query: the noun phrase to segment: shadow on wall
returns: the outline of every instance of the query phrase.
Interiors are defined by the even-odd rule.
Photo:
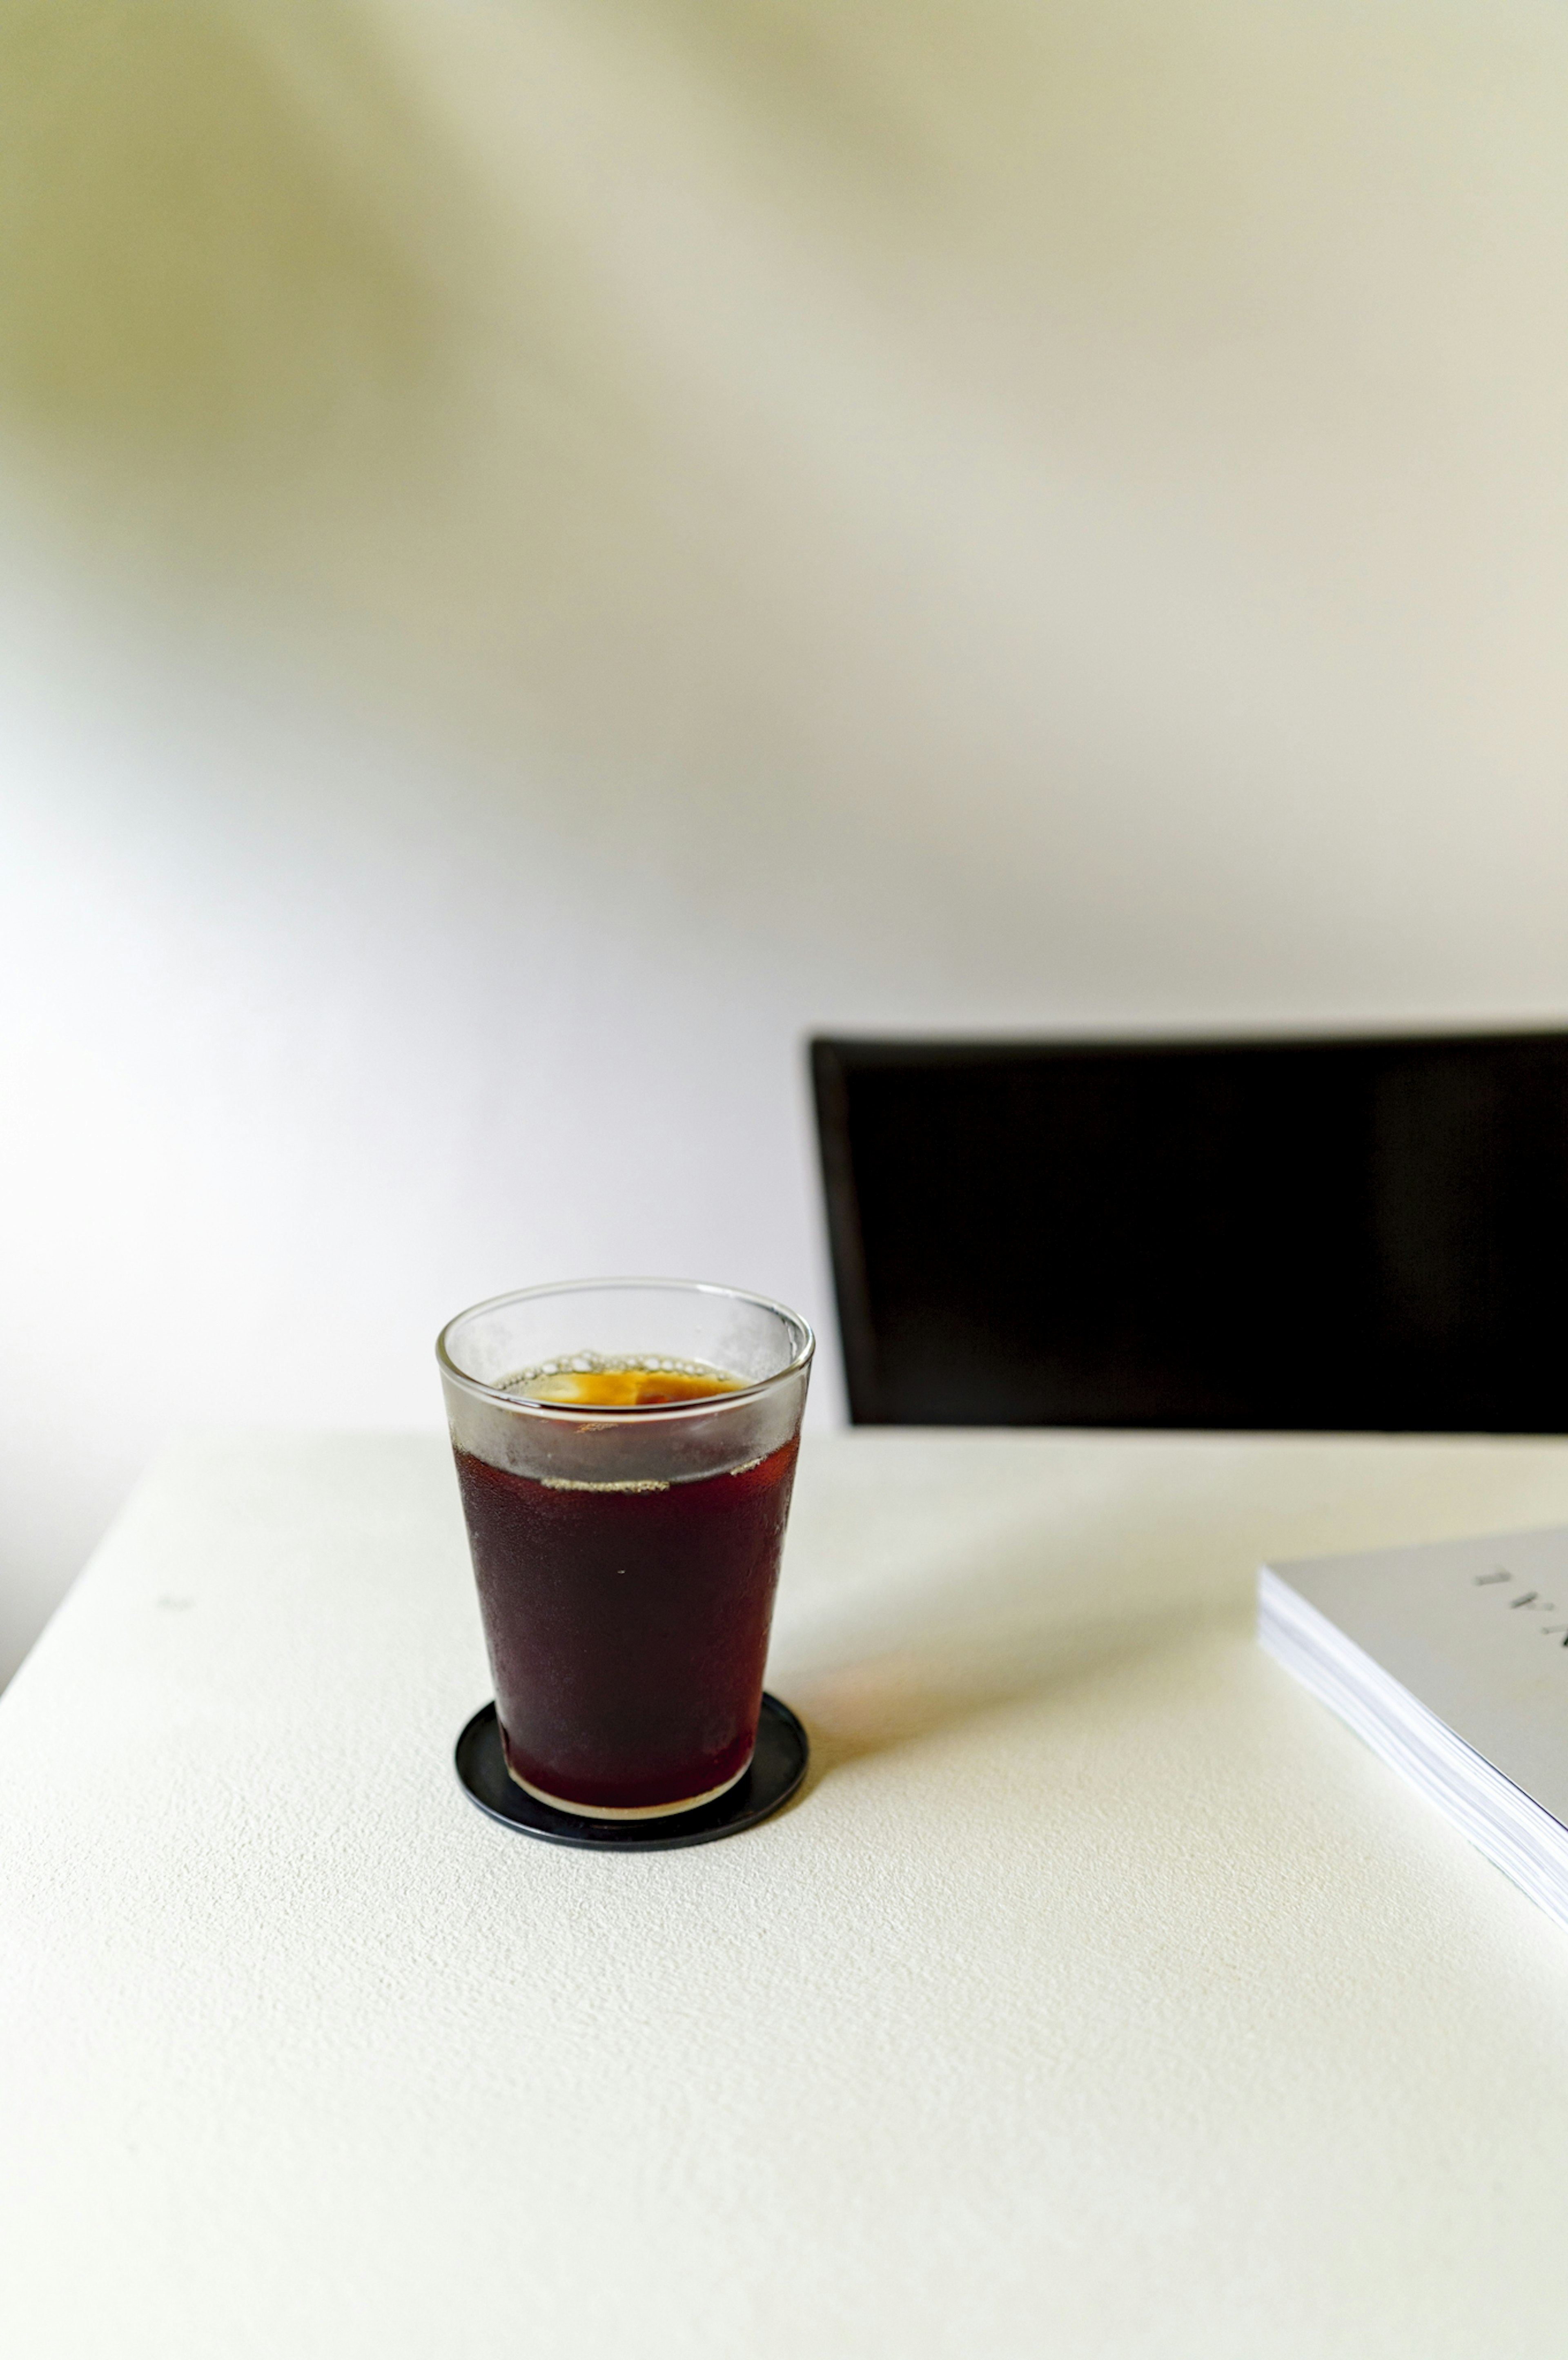
[[[1233,956],[1315,973],[1312,910],[1382,973],[1389,902],[1448,903],[1410,885],[1399,814],[1345,859],[1392,792],[1421,811],[1423,845],[1477,837],[1475,766],[1557,795],[1564,387],[1561,28],[1522,0],[1482,16],[1142,0],[482,0],[440,11],[405,0],[0,0],[0,421],[10,493],[148,580],[218,594],[385,696],[550,780],[544,820],[610,858],[739,895],[736,933],[771,922],[780,890],[836,941],[882,923],[929,967],[950,935],[988,991],[1040,997],[1042,940],[1075,977],[1185,978],[1200,1000],[1229,988],[1207,933],[1178,919],[1204,895],[1276,913]],[[1102,950],[1109,910],[1135,947]]]
[[[539,628],[585,568],[598,589],[648,536],[635,514],[653,472],[608,334],[594,321],[581,254],[546,205],[502,190],[460,98],[398,36],[398,10],[371,1],[89,0],[62,11],[47,0],[0,0],[0,481],[27,514],[132,584],[229,601],[242,627],[290,614],[305,645],[324,618],[335,655],[369,667],[373,685],[439,683],[449,657],[463,675],[446,722],[487,682],[505,724],[515,724],[517,660],[535,691],[555,675]]]
[[[81,0],[67,13],[43,0],[0,0],[0,388],[12,417],[47,433],[112,442],[128,465],[172,445],[191,453],[258,443],[293,458],[366,418],[368,388],[382,403],[436,385],[458,318],[463,250],[490,245],[478,274],[508,265],[441,107],[417,100],[396,12],[350,0],[288,0],[260,11],[229,0]],[[887,207],[901,239],[942,224],[951,238],[1047,232],[1101,272],[1109,239],[1172,248],[1194,230],[1192,201],[1214,176],[1211,148],[1178,110],[1148,104],[1160,79],[1145,38],[1133,52],[1077,9],[814,0],[658,0],[622,16],[621,71],[650,66],[655,115],[707,85],[724,93],[741,139],[795,155],[795,195],[828,169],[827,203],[851,190]],[[483,8],[506,51],[506,16],[517,18],[510,62],[552,103],[569,94],[574,63],[546,8]],[[603,80],[606,58],[583,51],[578,69]],[[518,135],[528,132],[529,91],[516,92]],[[723,147],[724,126],[699,104],[712,146]]]
[[[144,471],[155,458],[300,469],[381,461],[383,497],[416,510],[468,470],[482,475],[511,528],[543,478],[574,474],[575,563],[606,556],[586,505],[629,500],[660,523],[667,565],[691,554],[694,493],[724,558],[768,563],[723,515],[787,513],[803,464],[825,518],[838,497],[898,505],[899,390],[920,377],[951,442],[965,431],[953,399],[983,398],[997,450],[1105,426],[1107,394],[1151,428],[1192,401],[1182,364],[1198,364],[1212,425],[1256,427],[1259,392],[1289,430],[1406,454],[1435,398],[1475,394],[1475,309],[1530,295],[1533,257],[1516,235],[1555,122],[1541,91],[1557,50],[1549,27],[1516,5],[1487,25],[1395,6],[1373,27],[1313,10],[1044,0],[612,0],[593,13],[521,0],[431,13],[387,0],[0,0],[0,396],[16,429]],[[426,437],[423,487],[377,431],[416,416]],[[1428,390],[1417,408],[1357,367],[1399,355]],[[477,497],[462,520],[471,563],[494,563],[504,531],[485,544]],[[1171,372],[1151,406],[1145,369],[1157,354]],[[1540,330],[1560,363],[1563,330],[1554,312]]]
[[[81,0],[67,13],[43,0],[0,0],[0,398],[15,425],[62,446],[106,448],[130,471],[176,451],[186,464],[226,452],[306,462],[325,444],[343,457],[378,414],[452,390],[452,344],[463,337],[463,305],[517,262],[449,114],[419,98],[395,11],[362,0],[285,0],[260,11],[228,0]],[[659,0],[623,16],[634,76],[639,48],[674,62],[726,91],[743,126],[806,151],[907,218],[911,205],[949,211],[976,171],[995,181],[998,158],[1051,152],[1053,127],[1041,115],[1040,62],[1008,7],[894,9],[781,0],[715,7],[703,0]],[[572,45],[550,40],[548,8],[478,10],[522,24],[508,60],[552,103],[571,94]],[[537,361],[546,375],[562,373],[562,322],[538,316],[550,290],[510,288],[533,300]],[[518,137],[529,132],[529,91],[515,93]],[[673,82],[668,64],[654,108],[668,114]],[[606,60],[584,52],[578,68],[601,76]],[[589,138],[606,126],[583,110]]]
[[[411,400],[427,399],[441,370],[446,304],[435,268],[412,233],[443,166],[432,138],[352,16],[332,5],[263,13],[211,0],[78,0],[65,11],[44,0],[5,0],[0,10],[0,395],[10,416],[58,448],[95,450],[132,472],[177,457],[182,467],[298,462],[326,444],[340,452]]]

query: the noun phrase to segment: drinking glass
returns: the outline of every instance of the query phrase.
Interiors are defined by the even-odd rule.
[[[778,1303],[728,1287],[681,1281],[610,1280],[534,1288],[496,1297],[462,1313],[443,1328],[437,1348],[507,1770],[522,1788],[560,1811],[602,1819],[654,1818],[693,1808],[718,1797],[746,1774],[756,1743],[767,1648],[814,1339],[807,1322]],[[577,1371],[622,1367],[720,1373],[733,1389],[663,1405],[579,1405],[531,1396]]]

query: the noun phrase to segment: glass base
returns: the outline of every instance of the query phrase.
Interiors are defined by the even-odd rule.
[[[809,1748],[805,1730],[786,1705],[765,1692],[754,1754],[749,1769],[709,1803],[649,1819],[604,1819],[560,1809],[537,1798],[510,1775],[504,1759],[495,1706],[488,1704],[473,1717],[457,1741],[454,1766],[463,1789],[480,1811],[520,1835],[578,1850],[603,1852],[670,1851],[726,1838],[755,1827],[782,1808],[799,1790],[808,1770]]]
[[[628,1821],[655,1819],[694,1810],[720,1797],[745,1777],[752,1764],[750,1757],[730,1778],[709,1789],[678,1801],[655,1806],[622,1808],[572,1802],[535,1786],[521,1777],[507,1760],[506,1772],[511,1780],[527,1794],[552,1809],[575,1817],[604,1821]]]

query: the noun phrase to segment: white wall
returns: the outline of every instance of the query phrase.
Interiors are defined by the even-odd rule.
[[[0,14],[0,1665],[13,1661],[162,1432],[189,1419],[434,1424],[430,1337],[443,1313],[504,1284],[615,1267],[711,1272],[828,1311],[798,1042],[811,1026],[1229,1025],[1560,1016],[1568,1003],[1563,621],[1568,601],[1568,156],[1559,130],[1568,31],[1544,6],[1048,5],[1038,0],[676,0],[364,5],[13,0]]]

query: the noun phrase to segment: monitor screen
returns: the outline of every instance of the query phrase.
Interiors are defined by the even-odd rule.
[[[1568,1424],[1568,1033],[1177,1043],[822,1040],[811,1044],[830,1227],[852,1412],[856,1423],[1122,1426],[1313,1430],[1562,1432]]]

